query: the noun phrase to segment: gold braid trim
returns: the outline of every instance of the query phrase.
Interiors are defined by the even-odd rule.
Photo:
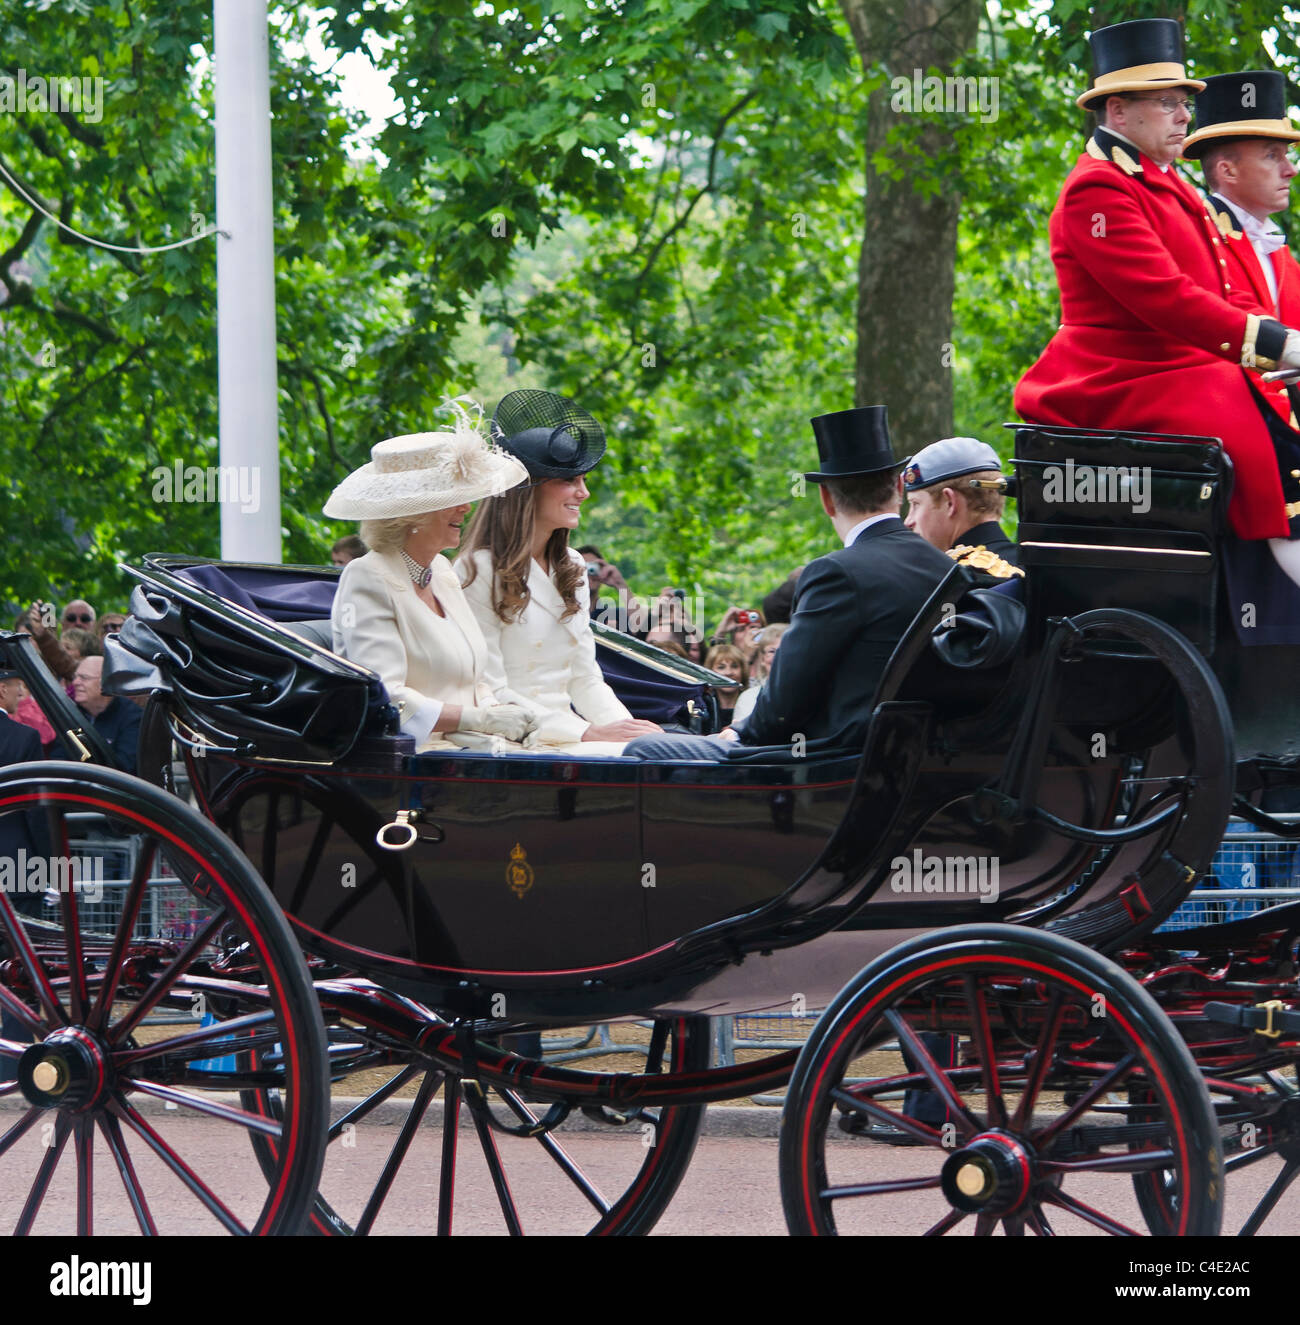
[[[1001,579],[1008,579],[1017,576],[1025,577],[1025,571],[999,557],[984,545],[959,545],[948,550],[947,555],[955,561],[986,573]]]

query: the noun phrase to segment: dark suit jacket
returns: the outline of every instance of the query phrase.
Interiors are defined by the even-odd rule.
[[[108,746],[118,767],[123,771],[132,774],[136,774],[139,737],[142,715],[141,709],[129,699],[117,697],[97,717],[93,717],[83,709],[77,708],[84,719]],[[61,738],[53,748],[53,757],[60,759],[76,759],[77,755],[69,750]]]
[[[1019,546],[1008,538],[998,522],[990,520],[979,524],[968,530],[955,540],[954,546],[968,545],[975,546],[983,546],[1013,566],[1019,566]]]
[[[799,732],[809,741],[846,748],[859,747],[864,740],[874,694],[891,653],[924,603],[954,565],[949,558],[892,517],[869,526],[851,545],[808,564],[798,581],[791,620],[751,716],[736,730],[745,745],[786,744]]]

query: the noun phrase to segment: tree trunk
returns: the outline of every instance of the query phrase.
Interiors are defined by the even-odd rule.
[[[952,310],[960,197],[946,179],[927,196],[915,186],[955,152],[954,139],[942,118],[916,108],[896,110],[889,80],[869,98],[865,145],[865,223],[859,263],[855,394],[857,405],[884,403],[887,407],[897,450],[913,451],[953,432],[953,385]],[[840,0],[865,71],[884,67],[892,78],[948,74],[974,42],[983,6],[973,0]],[[891,157],[891,164],[902,165],[902,177],[894,181],[875,169],[873,159],[886,148],[887,134],[905,118],[911,120],[907,155]]]

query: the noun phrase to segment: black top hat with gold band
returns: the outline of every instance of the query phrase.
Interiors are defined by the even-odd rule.
[[[1129,91],[1164,90],[1185,86],[1199,91],[1205,87],[1204,82],[1186,77],[1183,65],[1181,24],[1171,19],[1143,19],[1112,25],[1093,32],[1090,37],[1095,71],[1092,87],[1077,99],[1076,104],[1083,108],[1093,109],[1108,96]]]
[[[811,421],[817,444],[821,468],[803,476],[813,482],[863,476],[900,468],[907,463],[909,457],[897,458],[894,454],[887,421],[887,407],[880,405],[843,410],[815,417]]]
[[[1182,154],[1189,159],[1199,159],[1210,147],[1227,140],[1247,137],[1271,138],[1292,141],[1300,140],[1300,134],[1287,118],[1285,77],[1277,71],[1250,71],[1242,73],[1211,76],[1206,81],[1204,90],[1197,94],[1196,129],[1185,141]]]

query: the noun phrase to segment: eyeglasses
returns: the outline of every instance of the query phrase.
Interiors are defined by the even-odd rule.
[[[70,624],[77,623],[87,625],[91,623],[94,619],[92,615],[88,614],[79,614],[65,613],[62,619],[65,624]]]
[[[1143,101],[1160,106],[1164,113],[1172,115],[1180,108],[1186,111],[1190,118],[1195,118],[1196,103],[1194,99],[1165,96],[1157,97],[1153,96],[1131,95],[1127,99],[1137,101]]]

